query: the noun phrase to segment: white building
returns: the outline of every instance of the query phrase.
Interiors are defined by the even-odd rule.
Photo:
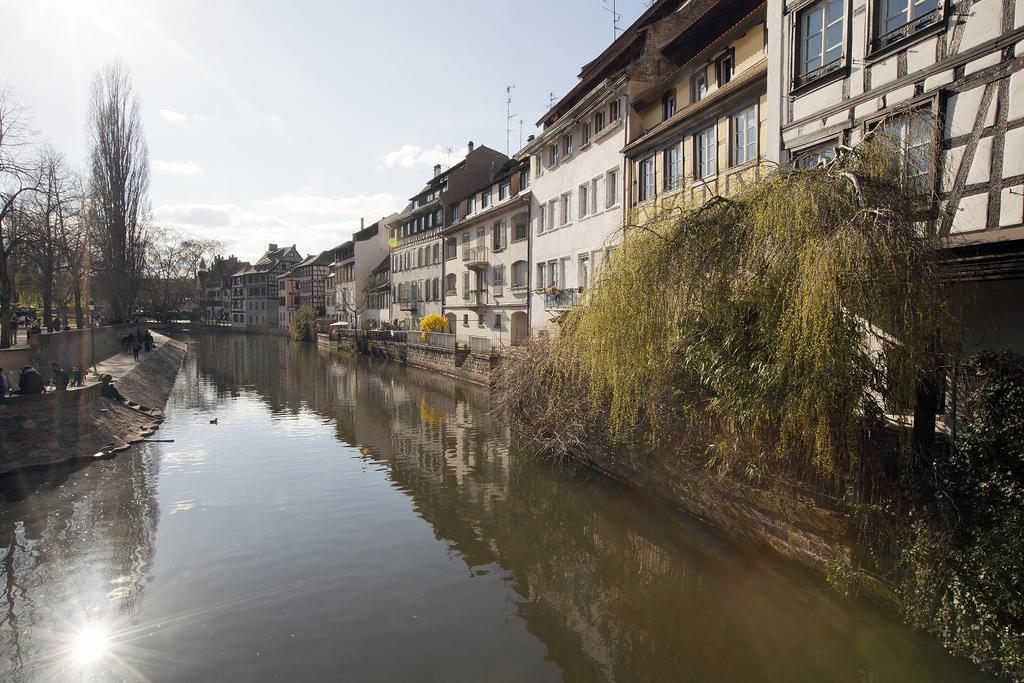
[[[369,318],[367,314],[370,308],[370,275],[389,251],[388,234],[385,226],[398,215],[394,214],[356,232],[351,240],[343,244],[336,250],[337,258],[335,264],[335,314],[332,319],[341,322],[346,322],[354,328],[361,327]],[[375,317],[379,323],[379,312]]]
[[[621,151],[627,142],[626,131],[626,79],[613,61],[612,66],[585,68],[580,84],[551,109],[542,121],[543,132],[528,143],[524,151],[530,155],[533,173],[531,209],[530,213],[533,227],[531,268],[530,323],[532,334],[557,331],[560,318],[590,283],[611,245],[619,240],[623,222],[623,158]]]
[[[469,345],[472,337],[484,339],[494,348],[522,343],[528,336],[529,270],[529,251],[530,173],[528,160],[509,160],[492,178],[459,205],[459,218],[444,232],[445,248],[444,304],[449,331],[456,334],[458,343]]]

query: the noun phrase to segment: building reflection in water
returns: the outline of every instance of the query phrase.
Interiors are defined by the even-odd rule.
[[[277,414],[295,414],[305,408],[332,423],[339,441],[362,449],[365,459],[386,468],[393,485],[410,497],[417,512],[473,573],[503,572],[515,595],[511,608],[539,640],[567,680],[872,680],[959,680],[971,670],[952,663],[934,644],[918,637],[889,616],[862,603],[838,598],[822,589],[818,583],[754,551],[737,549],[694,521],[671,516],[616,485],[582,473],[556,472],[549,465],[515,453],[508,427],[494,416],[488,390],[428,372],[358,356],[338,355],[276,340],[221,337],[202,340],[215,351],[200,354],[200,372],[213,378],[221,395],[252,390]]]

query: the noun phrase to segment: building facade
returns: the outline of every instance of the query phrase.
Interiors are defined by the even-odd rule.
[[[394,220],[395,216],[391,216],[361,229],[354,234],[352,239],[341,246],[335,266],[336,280],[336,313],[334,320],[348,323],[352,328],[361,327],[372,317],[367,315],[370,309],[370,281],[372,272],[388,254],[388,232],[385,226],[389,220]],[[373,318],[380,324],[379,311]]]
[[[279,297],[278,304],[278,333],[286,336],[290,335],[295,313],[300,306],[299,278],[293,269],[276,277]]]
[[[365,316],[370,327],[375,330],[390,324],[391,306],[391,282],[390,273],[391,259],[390,255],[386,255],[381,261],[370,273],[367,279],[367,308]]]
[[[1016,4],[991,0],[955,4],[931,0],[902,4],[896,0],[837,0],[810,2],[769,2],[770,32],[769,62],[778,67],[778,78],[769,79],[769,97],[777,112],[781,141],[780,160],[809,165],[832,157],[839,145],[855,145],[872,131],[881,131],[899,144],[908,176],[940,203],[933,229],[946,240],[945,256],[964,331],[962,347],[965,354],[993,347],[1024,348],[1024,319],[1017,304],[1024,292],[1024,147],[1024,79],[1018,43],[1024,35],[1024,13]]]
[[[764,151],[772,138],[767,134],[767,50],[765,5],[752,0],[737,0],[699,7],[700,12],[686,4],[655,25],[661,44],[647,44],[633,72],[629,142],[625,147],[628,199],[627,226],[641,224],[653,216],[676,207],[697,207],[714,196],[728,196],[762,176]],[[654,73],[657,77],[641,81],[640,75]]]
[[[298,280],[300,299],[300,306],[310,306],[315,311],[317,316],[324,316],[326,312],[326,286],[331,264],[335,261],[334,254],[330,251],[324,251],[319,254],[311,255],[295,265],[294,272]]]
[[[392,307],[391,316],[393,326],[406,329],[416,329],[424,316],[443,313],[442,282],[445,274],[442,256],[442,234],[448,225],[459,218],[459,204],[491,179],[509,158],[485,146],[475,147],[470,141],[467,157],[447,170],[436,166],[432,177],[404,210],[388,223],[391,264]]]
[[[197,306],[200,320],[207,323],[229,323],[231,316],[232,290],[232,277],[234,273],[247,268],[249,264],[238,261],[237,257],[232,256],[225,258],[218,256],[208,266],[202,265],[197,277]]]
[[[484,338],[495,347],[514,345],[524,342],[529,334],[528,310],[529,302],[530,173],[529,159],[509,160],[485,185],[458,204],[457,219],[444,231],[444,306],[449,332],[456,334],[458,342],[468,345],[471,337]]]

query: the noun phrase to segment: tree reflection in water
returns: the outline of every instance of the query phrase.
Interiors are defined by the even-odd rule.
[[[703,681],[966,680],[975,674],[882,612],[827,593],[817,582],[752,549],[737,549],[693,520],[668,514],[619,486],[581,472],[562,472],[520,453],[485,389],[396,364],[327,352],[273,338],[210,335],[195,339],[168,410],[166,429],[179,443],[92,465],[6,484],[0,506],[5,599],[0,620],[0,679],[25,680],[56,664],[46,650],[87,616],[114,622],[110,642],[125,677],[178,680],[231,675],[244,680],[330,677],[341,670],[354,679],[437,679],[698,680]],[[434,613],[410,613],[416,604]],[[437,544],[448,554],[438,563]]]

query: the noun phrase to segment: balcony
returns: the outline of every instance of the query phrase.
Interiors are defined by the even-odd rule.
[[[476,308],[486,307],[486,306],[490,305],[489,296],[487,290],[471,290],[465,298],[468,306]]]
[[[582,296],[582,292],[576,289],[566,290],[549,290],[544,291],[544,306],[546,310],[567,310],[578,303]]]
[[[466,267],[472,269],[481,269],[486,268],[489,264],[488,251],[486,246],[478,246],[476,247],[464,247],[462,251],[462,259]]]

